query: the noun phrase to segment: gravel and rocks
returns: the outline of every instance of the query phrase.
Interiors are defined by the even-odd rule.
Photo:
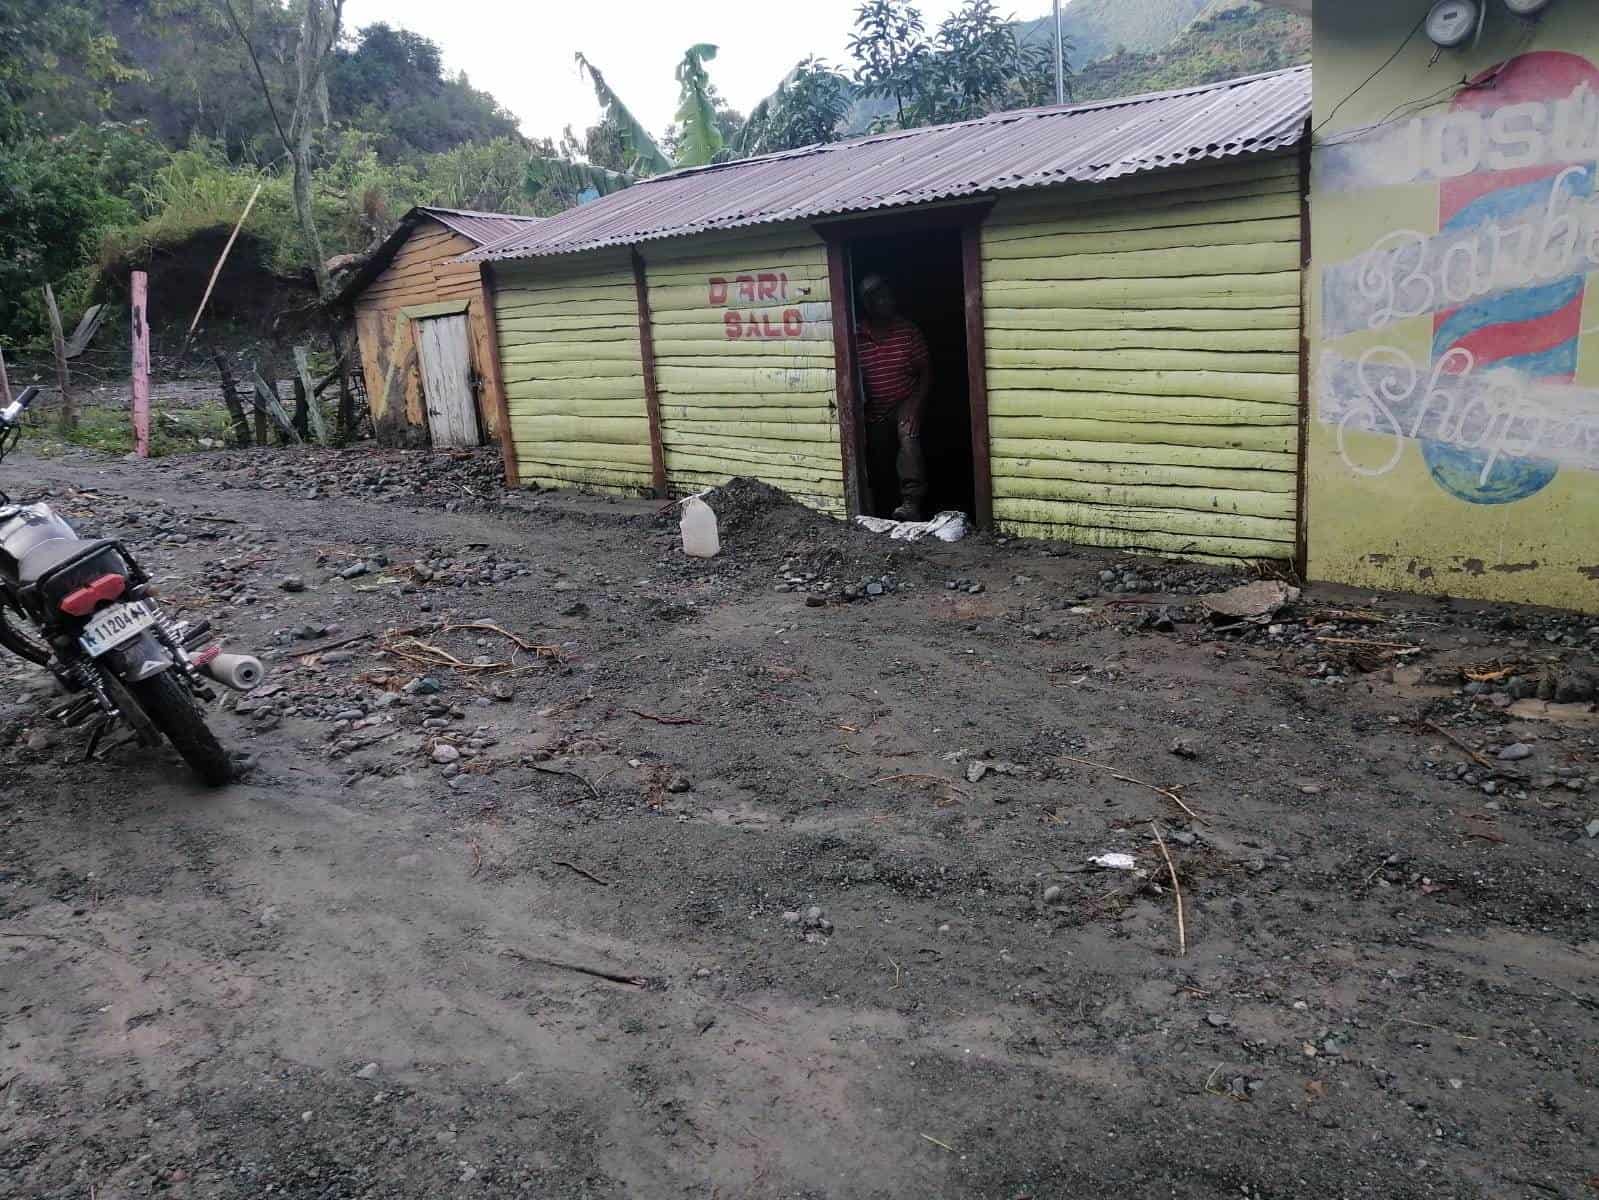
[[[120,743],[79,764],[84,734],[45,723],[50,681],[0,658],[0,1195],[434,1196],[813,1195],[1344,1197],[1380,1200],[1580,1193],[1593,1166],[1580,1133],[1592,1090],[1584,1051],[1598,1036],[1591,956],[1599,891],[1599,618],[1311,585],[1265,621],[1218,622],[1202,601],[1253,574],[975,533],[959,543],[890,543],[745,480],[712,491],[724,551],[708,561],[681,555],[674,508],[648,500],[504,492],[494,454],[286,450],[126,464],[77,456],[20,467],[88,530],[128,537],[182,619],[211,619],[230,647],[263,654],[268,680],[209,714],[221,736],[255,765],[234,789],[202,795],[168,753]],[[1174,896],[1152,822],[1179,872],[1187,954],[1179,947]]]

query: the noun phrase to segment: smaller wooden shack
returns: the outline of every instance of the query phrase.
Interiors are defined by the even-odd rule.
[[[463,447],[499,439],[504,401],[495,366],[488,302],[478,264],[458,262],[459,257],[528,226],[539,218],[422,206],[408,211],[390,236],[360,265],[341,289],[337,304],[354,320],[376,436],[381,445]]]

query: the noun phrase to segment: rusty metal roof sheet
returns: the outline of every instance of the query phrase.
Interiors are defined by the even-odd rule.
[[[428,215],[481,246],[488,245],[512,233],[522,231],[528,226],[545,219],[531,216],[452,209],[432,206],[419,206],[415,211]]]
[[[355,266],[350,276],[342,281],[333,301],[335,305],[349,305],[382,273],[418,226],[429,220],[436,221],[481,247],[526,229],[544,218],[417,205],[407,211],[387,238]]]
[[[509,234],[463,258],[501,260],[564,254],[706,232],[869,211],[1070,182],[1097,182],[1184,164],[1286,149],[1299,143],[1311,107],[1311,73],[1308,65],[1205,86],[1081,105],[1002,112],[967,122],[877,135],[662,175]]]

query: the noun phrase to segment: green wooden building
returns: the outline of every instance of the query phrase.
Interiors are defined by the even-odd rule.
[[[954,125],[885,134],[661,176],[514,233],[466,257],[483,263],[505,400],[507,472],[524,483],[682,494],[746,474],[771,482],[818,509],[841,515],[866,511],[870,501],[854,335],[857,282],[869,272],[886,276],[931,347],[933,385],[924,426],[933,507],[963,508],[982,523],[1026,535],[1209,560],[1299,557],[1304,390],[1301,306],[1309,68],[1297,68],[1209,86],[1089,105],[1008,112]]]

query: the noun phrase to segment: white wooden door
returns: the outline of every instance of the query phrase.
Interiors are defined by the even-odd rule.
[[[471,378],[468,317],[465,313],[416,320],[424,399],[432,444],[436,447],[478,446],[480,438]]]

